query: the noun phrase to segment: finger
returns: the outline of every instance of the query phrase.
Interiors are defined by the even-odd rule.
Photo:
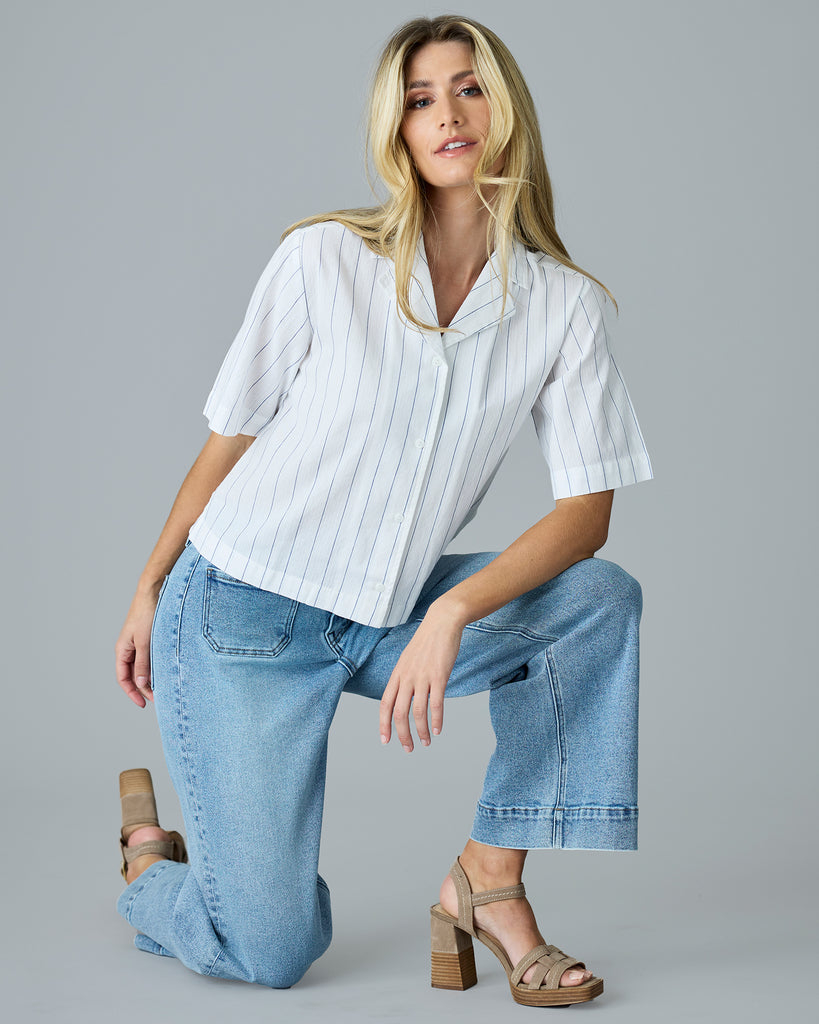
[[[123,655],[118,653],[115,664],[117,681],[121,688],[133,703],[140,707],[145,707],[146,703],[144,698],[140,693],[132,677],[132,661],[128,654]]]
[[[131,691],[126,691],[128,696],[134,704],[141,708],[145,708],[147,704],[145,697],[136,687],[133,687]]]
[[[383,695],[380,703],[379,720],[379,728],[382,744],[389,743],[391,736],[392,718],[395,699],[397,691],[397,684],[391,679]]]
[[[416,691],[413,706],[413,719],[418,737],[423,746],[429,746],[430,742],[430,735],[427,714],[429,691],[424,690],[420,692]]]
[[[151,678],[149,652],[149,648],[147,645],[143,647],[138,647],[134,667],[134,674],[136,686],[139,691],[145,699],[153,702],[153,692],[151,688]]]
[[[444,690],[434,686],[431,692],[429,704],[431,723],[433,735],[438,735],[442,732],[444,712]]]
[[[411,752],[414,748],[409,722],[412,703],[412,691],[404,693],[399,689],[393,712],[396,735],[405,751]]]
[[[121,688],[125,691],[125,695],[134,702],[137,708],[145,708],[145,699],[130,678],[118,678],[117,682],[119,683]]]
[[[134,658],[134,681],[138,690],[146,700],[154,701],[154,691],[150,686],[150,634],[136,633],[134,637],[134,644],[136,651]]]
[[[146,701],[153,703],[154,701],[153,691],[149,681],[142,680],[138,680],[138,688],[140,693]]]

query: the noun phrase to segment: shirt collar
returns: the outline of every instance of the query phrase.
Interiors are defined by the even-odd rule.
[[[445,346],[454,344],[495,324],[500,320],[503,303],[500,275],[500,264],[497,252],[493,252],[449,326],[459,333],[446,333],[442,341]],[[410,303],[418,318],[433,322],[437,321],[434,293],[422,233],[419,233],[410,284]],[[510,252],[508,293],[503,311],[504,318],[512,313],[521,290],[531,284],[531,270],[528,263],[526,247],[513,238]],[[379,276],[380,283],[387,291],[395,292],[394,262],[388,258],[382,258],[384,265]],[[435,339],[440,339],[439,332],[434,332]],[[433,332],[422,332],[426,335]]]

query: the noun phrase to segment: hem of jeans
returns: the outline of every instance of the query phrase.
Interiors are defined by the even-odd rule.
[[[134,937],[134,945],[139,950],[153,955],[162,956],[170,958],[176,958],[174,954],[149,937],[146,933],[138,932]]]
[[[187,958],[164,947],[145,932],[142,925],[133,921],[134,906],[140,896],[160,874],[166,871],[188,870],[188,865],[169,860],[162,860],[151,865],[120,894],[117,901],[117,910],[138,933],[134,937],[134,945],[142,951],[179,959],[187,966],[201,975],[246,980],[233,971],[222,974],[214,974],[220,961],[224,962],[224,948],[219,945],[209,954],[209,958],[203,963],[194,963]]]
[[[637,850],[638,826],[638,808],[634,806],[594,806],[549,808],[527,807],[496,807],[479,803],[474,820],[471,838],[485,845],[515,849],[574,849],[628,851]]]
[[[133,906],[137,899],[148,886],[153,879],[175,862],[168,860],[162,860],[150,865],[133,882],[129,883],[119,896],[117,900],[117,910],[130,925]]]

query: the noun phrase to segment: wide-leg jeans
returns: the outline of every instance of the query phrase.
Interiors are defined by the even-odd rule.
[[[328,732],[342,691],[380,699],[399,656],[434,599],[496,557],[491,553],[442,556],[407,623],[391,628],[370,627],[240,582],[210,564],[189,541],[163,586],[153,625],[151,648],[155,706],[168,766],[183,812],[190,864],[158,861],[122,892],[117,908],[138,931],[138,948],[176,957],[198,973],[288,988],[330,944],[331,922],[329,891],[318,870]],[[614,563],[592,557],[466,627],[446,697],[461,696],[489,689],[490,716],[497,740],[475,816],[472,838],[488,845],[513,848],[636,849],[637,834],[638,628],[642,604],[639,584]]]

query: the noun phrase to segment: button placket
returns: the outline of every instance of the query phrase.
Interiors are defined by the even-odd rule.
[[[415,437],[414,446],[418,453],[418,469],[412,489],[407,497],[404,513],[396,513],[390,519],[400,527],[407,522],[410,527],[417,517],[420,498],[424,491],[429,472],[434,444],[428,443],[438,436],[446,403],[448,371],[449,367],[441,349],[431,343],[432,357],[426,364],[434,370],[431,374],[427,371],[434,391],[430,418],[428,422],[426,436]],[[377,601],[394,586],[398,574],[392,568],[403,565],[412,530],[408,528],[395,531],[401,539],[392,552],[389,563],[386,568],[385,582],[375,584],[372,589],[378,596]],[[430,343],[431,335],[425,335],[426,342]]]

